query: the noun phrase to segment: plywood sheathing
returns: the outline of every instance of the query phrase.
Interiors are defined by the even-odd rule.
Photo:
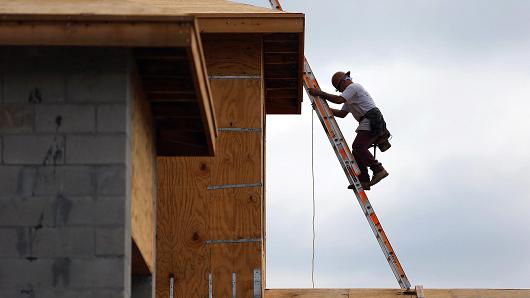
[[[257,53],[251,50],[255,45],[245,42],[251,34],[203,34],[202,38],[205,45],[214,43],[220,48],[225,48],[224,54],[215,53],[217,58],[209,57],[207,52],[205,59],[211,61],[208,71],[209,75],[217,75],[225,71],[230,71],[238,75],[257,76],[263,76],[264,81],[266,109],[266,114],[300,114],[303,95],[302,83],[303,51],[303,34],[293,33],[277,33],[273,34],[263,34],[256,42],[263,43],[263,53]],[[263,55],[263,70],[250,67],[247,62],[257,58],[250,55]],[[243,47],[234,42],[226,41],[239,40],[247,45]],[[225,55],[224,58],[218,55]]]
[[[265,291],[265,298],[354,298],[415,298],[416,294],[404,294],[401,290],[393,289],[269,289]],[[488,289],[424,289],[424,296],[430,298],[445,298],[449,297],[454,298],[517,298],[530,297],[530,290]]]
[[[131,208],[131,234],[135,244],[150,272],[154,272],[155,224],[156,182],[156,164],[155,135],[153,121],[148,101],[144,96],[139,78],[137,73],[134,69],[130,76],[133,97],[132,102],[132,147],[131,151],[132,167],[132,191],[131,195],[132,199]]]
[[[207,68],[214,74],[210,82],[218,128],[252,128],[262,130],[247,132],[219,131],[216,156],[208,158],[193,157],[171,158],[158,158],[158,187],[157,292],[158,297],[169,297],[169,273],[175,274],[175,297],[208,297],[208,274],[211,274],[213,297],[232,297],[232,274],[236,273],[236,297],[252,297],[254,292],[253,281],[253,270],[262,268],[262,242],[228,243],[206,243],[212,240],[262,239],[262,222],[263,190],[262,186],[208,190],[208,186],[235,184],[254,184],[263,182],[263,141],[264,109],[262,67],[262,47],[260,34],[243,36],[225,36],[219,39],[215,37],[203,39]],[[246,53],[240,56],[229,55],[234,52]]]

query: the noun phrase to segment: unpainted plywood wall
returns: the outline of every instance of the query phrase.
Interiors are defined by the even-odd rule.
[[[132,161],[132,188],[131,219],[131,234],[149,270],[153,273],[154,267],[155,208],[156,188],[156,154],[153,122],[149,105],[143,93],[137,72],[133,72],[130,78],[132,90],[132,117],[131,121],[132,125],[132,147],[131,151]]]
[[[254,270],[263,270],[263,237],[264,129],[264,107],[262,65],[262,37],[255,35],[203,35],[203,44],[219,132],[215,157],[158,157],[157,252],[157,276],[156,287],[157,297],[169,297],[169,275],[173,275],[175,279],[174,297],[208,297],[210,289],[213,297],[254,297]]]

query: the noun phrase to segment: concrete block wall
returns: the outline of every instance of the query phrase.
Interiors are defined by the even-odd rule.
[[[130,67],[127,49],[15,47],[2,47],[0,51],[0,297],[46,298],[51,297],[130,297],[130,156],[129,111],[131,100],[128,75]]]

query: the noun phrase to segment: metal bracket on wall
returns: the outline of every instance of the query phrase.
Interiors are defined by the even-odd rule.
[[[261,294],[262,290],[261,289],[262,285],[261,278],[261,270],[257,268],[256,267],[253,271],[253,283],[254,287],[253,290],[254,295],[253,298],[261,298]]]
[[[229,127],[231,128],[218,128],[217,131],[222,132],[262,132],[262,128],[235,128]]]
[[[263,241],[259,238],[251,238],[247,239],[243,239],[225,240],[207,240],[206,239],[205,244],[226,244],[231,243],[229,244],[238,243],[248,243],[259,242]]]
[[[232,274],[232,298],[236,298],[236,274],[234,271]]]
[[[256,187],[260,187],[263,185],[262,182],[257,182],[259,183],[247,184],[235,184],[217,185],[211,185],[206,188],[209,190],[214,190],[232,188],[239,188]]]
[[[208,288],[209,296],[207,297],[212,298],[213,298],[213,291],[212,278],[212,274],[210,271],[208,274]]]
[[[169,297],[172,298],[174,297],[174,276],[172,272],[169,276]]]
[[[209,79],[261,79],[262,77],[258,75],[213,75],[209,76]]]

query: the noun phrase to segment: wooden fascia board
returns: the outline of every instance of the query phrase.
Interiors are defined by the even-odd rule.
[[[299,44],[298,59],[299,63],[298,78],[298,94],[297,109],[296,107],[297,113],[295,114],[301,114],[302,112],[302,106],[304,90],[303,85],[303,77],[305,60],[304,45],[304,34],[300,33],[298,39],[299,37]]]
[[[284,15],[280,14],[261,14],[257,16],[239,15],[221,15],[199,15],[197,16],[202,34],[203,33],[304,33],[304,14],[288,14]]]
[[[191,45],[189,49],[192,67],[193,69],[197,98],[201,113],[210,155],[215,156],[215,151],[217,135],[217,125],[213,100],[209,83],[208,75],[200,35],[196,21],[191,38]]]
[[[130,47],[186,47],[190,45],[190,33],[194,25],[194,19],[191,17],[186,20],[181,19],[177,22],[98,21],[44,20],[18,20],[0,21],[0,45],[26,45],[49,46],[107,46]]]

